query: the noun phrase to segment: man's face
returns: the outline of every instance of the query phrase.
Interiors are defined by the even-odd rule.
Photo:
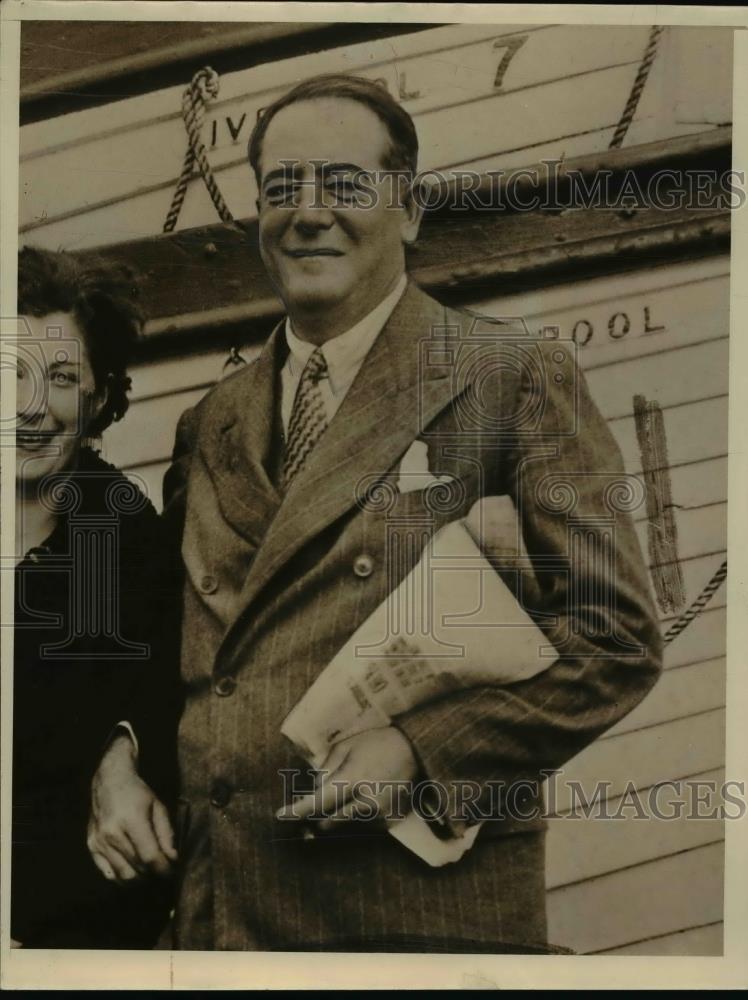
[[[398,207],[397,186],[391,178],[374,176],[363,179],[367,192],[357,199],[351,181],[363,171],[382,172],[391,141],[386,126],[372,110],[351,99],[321,98],[295,103],[281,110],[272,120],[262,143],[259,204],[260,245],[263,262],[289,311],[298,313],[341,312],[354,319],[367,314],[393,287],[404,268],[403,241],[415,239],[421,214],[407,202]]]

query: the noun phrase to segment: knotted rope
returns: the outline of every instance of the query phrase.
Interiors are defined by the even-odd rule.
[[[207,157],[206,149],[201,138],[201,131],[208,103],[217,97],[219,90],[219,78],[217,73],[209,67],[204,67],[195,74],[189,86],[185,89],[182,99],[182,115],[188,137],[188,144],[185,154],[182,169],[163,228],[164,233],[173,231],[183,204],[187,189],[195,164],[197,164],[211,198],[221,220],[227,223],[233,222],[233,218],[219,190]]]
[[[664,29],[660,24],[651,28],[649,39],[633,85],[629,97],[608,148],[617,148],[621,146],[635,114],[640,98],[648,77],[651,67],[656,55],[659,39]]]

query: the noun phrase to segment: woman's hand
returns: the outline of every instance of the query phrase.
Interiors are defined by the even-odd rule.
[[[418,765],[409,741],[401,731],[391,726],[367,731],[341,741],[334,746],[320,771],[320,778],[314,791],[283,808],[276,814],[278,819],[319,820],[319,830],[330,831],[337,823],[355,819],[373,821],[406,815],[412,784],[418,773]]]
[[[137,773],[134,748],[129,737],[123,734],[115,738],[102,760],[92,782],[92,805],[88,828],[87,845],[95,863],[105,877],[121,884],[129,883],[149,873],[167,876],[177,858],[173,843],[173,831],[166,808]]]

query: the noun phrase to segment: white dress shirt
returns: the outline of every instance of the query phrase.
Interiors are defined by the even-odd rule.
[[[407,276],[403,275],[395,289],[356,325],[322,345],[322,352],[328,367],[329,377],[319,382],[327,413],[328,424],[331,421],[359,371],[366,356],[400,299],[407,285]],[[287,434],[295,396],[303,370],[316,345],[300,339],[294,334],[290,320],[286,319],[285,334],[290,353],[281,372],[282,395],[281,412],[284,435]]]

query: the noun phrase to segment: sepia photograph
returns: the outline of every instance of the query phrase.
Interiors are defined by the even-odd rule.
[[[501,961],[579,970],[585,957],[638,958],[725,958],[736,935],[726,915],[726,839],[745,839],[745,759],[727,758],[726,713],[747,701],[728,677],[728,469],[736,481],[730,328],[735,315],[733,223],[748,209],[745,165],[733,145],[742,8],[629,8],[572,7],[449,5],[333,5],[34,3],[4,7],[2,63],[4,152],[2,353],[3,957],[5,985],[33,987],[52,952],[95,989],[108,966],[193,959],[213,989],[207,953],[281,953],[307,989],[326,982],[312,953],[360,960],[357,988],[381,986],[382,960],[431,962],[446,984],[499,989]],[[391,967],[390,987],[423,988],[420,976]]]

